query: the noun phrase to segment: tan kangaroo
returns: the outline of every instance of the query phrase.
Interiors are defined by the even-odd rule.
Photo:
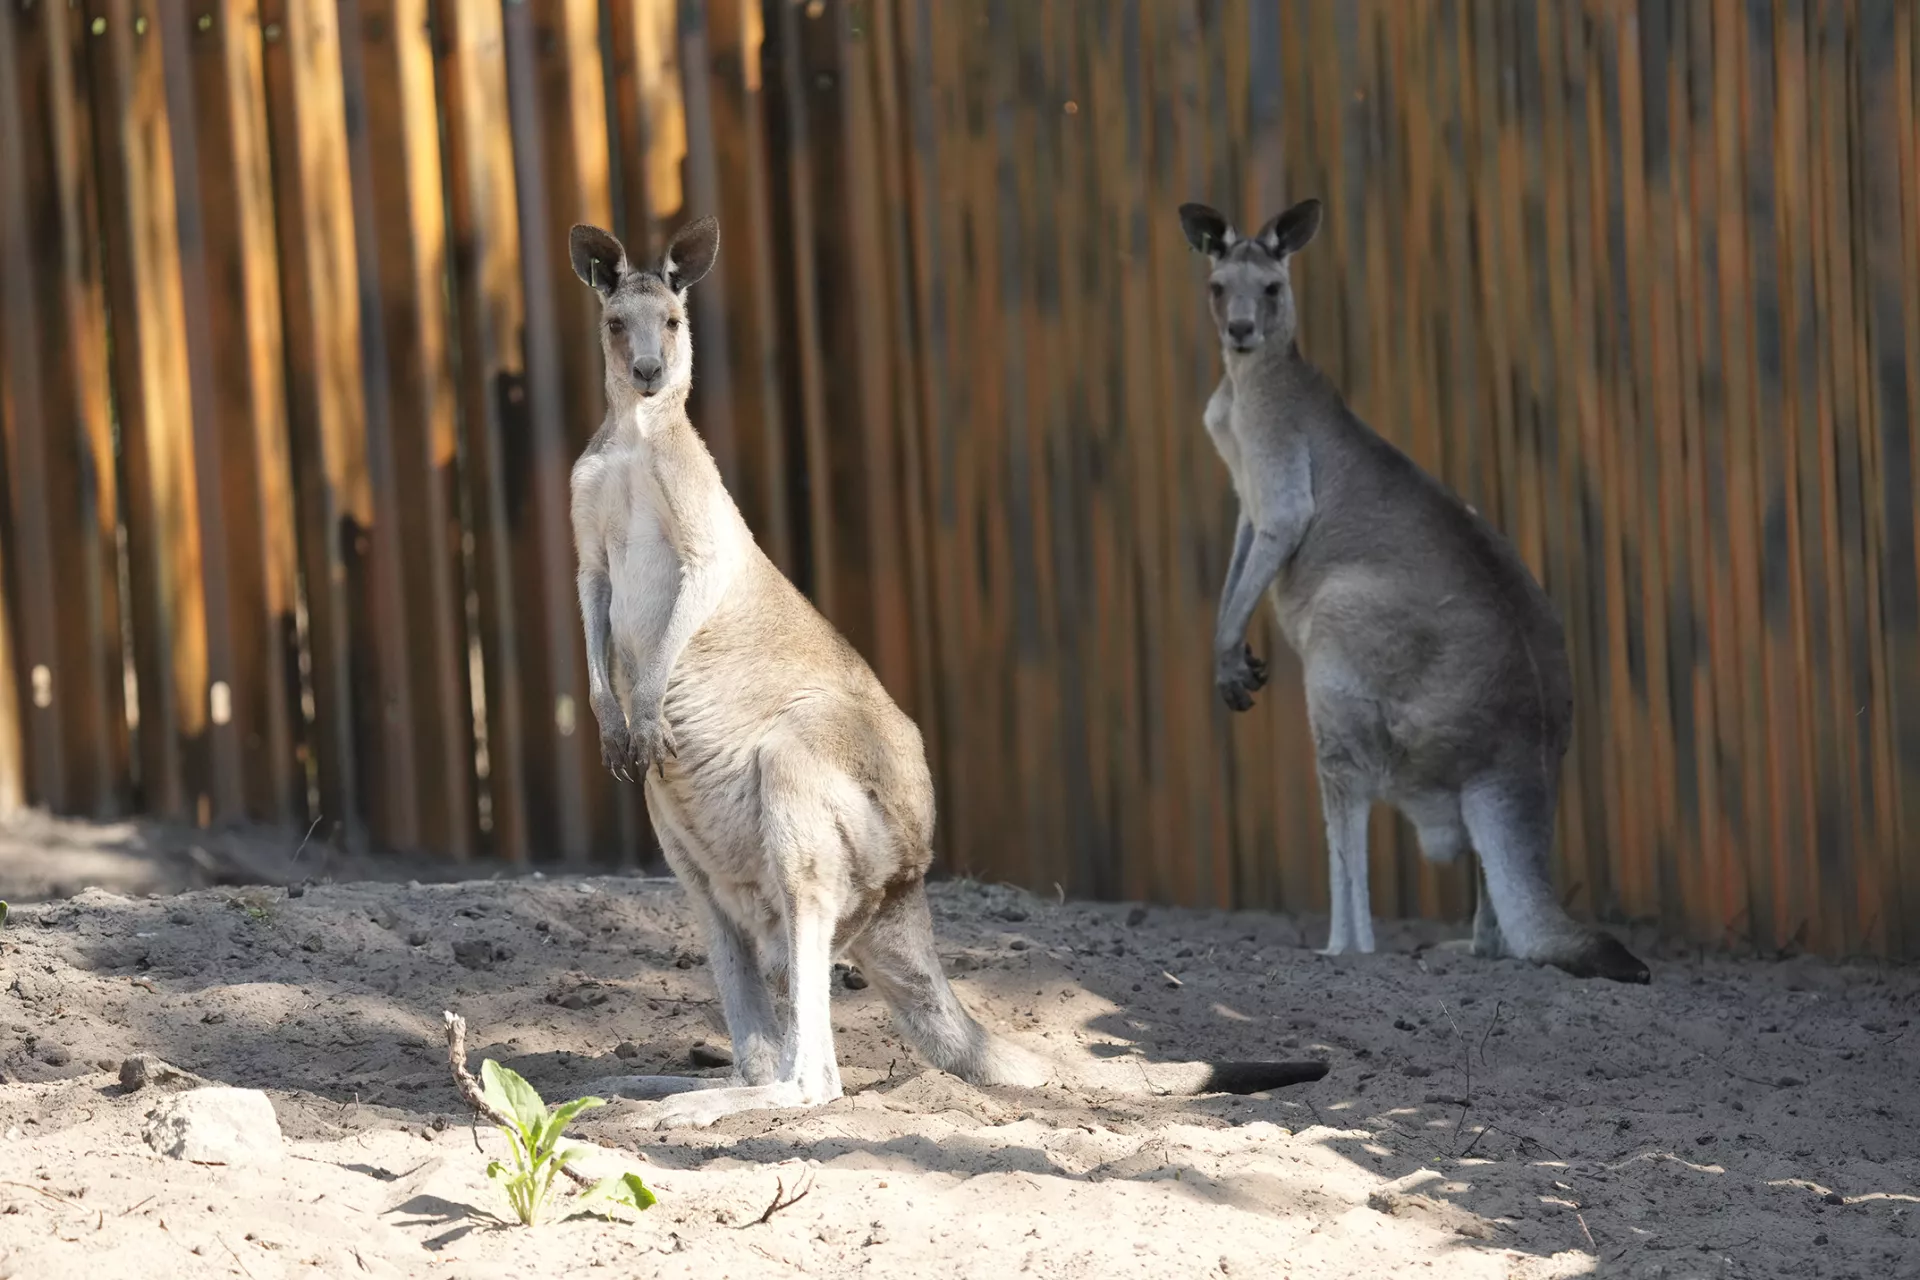
[[[930,1063],[975,1084],[1036,1086],[1066,1078],[1061,1068],[985,1031],[959,1002],[939,965],[924,888],[934,824],[933,789],[920,735],[861,658],[758,548],[685,410],[693,366],[686,291],[710,269],[718,249],[718,222],[705,217],[680,230],[657,266],[636,269],[612,234],[587,225],[572,228],[569,251],[576,274],[600,294],[608,408],[604,423],[571,472],[571,505],[592,697],[606,766],[619,777],[643,782],[651,820],[667,859],[701,917],[736,1066],[733,1079],[627,1076],[596,1082],[600,1092],[665,1099],[651,1117],[656,1126],[703,1124],[742,1110],[820,1105],[842,1095],[829,1012],[831,961],[848,953],[888,1003],[902,1034]],[[1119,1085],[1123,1092],[1251,1092],[1323,1077],[1326,1063],[1159,1064]]]

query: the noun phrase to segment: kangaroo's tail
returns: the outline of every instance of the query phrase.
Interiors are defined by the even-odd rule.
[[[961,1004],[939,965],[924,893],[917,884],[886,902],[852,949],[861,969],[889,1004],[904,1038],[932,1064],[974,1084],[1035,1087],[1054,1082],[1131,1095],[1249,1094],[1322,1079],[1330,1069],[1324,1061],[1149,1063],[1137,1058],[1099,1059],[1071,1066],[1039,1056],[983,1028]]]

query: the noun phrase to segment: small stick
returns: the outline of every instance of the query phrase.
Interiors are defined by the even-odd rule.
[[[786,1195],[783,1179],[776,1178],[776,1195],[762,1215],[747,1226],[766,1224],[778,1212],[791,1207],[809,1195],[814,1185],[813,1170],[809,1168],[801,1180],[796,1182],[796,1190],[790,1198]]]
[[[1576,1209],[1576,1217],[1591,1249],[1597,1256],[1600,1252],[1592,1234],[1585,1220],[1582,1212]]]
[[[314,831],[323,819],[324,815],[316,816],[303,838],[292,854],[289,859],[288,868],[290,870],[306,846]]]
[[[31,1191],[59,1204],[85,1209],[79,1203],[70,1197],[28,1183],[11,1180],[0,1180],[0,1185],[8,1185]]]
[[[223,1237],[216,1235],[217,1239],[251,1280],[253,1274],[246,1264],[227,1242]]]
[[[1460,1132],[1472,1103],[1471,1061],[1472,1051],[1462,1031],[1449,1006],[1442,1000],[1441,1006],[1463,1047],[1463,1061],[1465,1076],[1463,1092],[1462,1110],[1456,1122],[1452,1137],[1452,1141],[1457,1150]],[[1468,1152],[1473,1148],[1470,1143]]]
[[[1498,1026],[1504,1011],[1504,1000],[1497,1000],[1493,1016],[1479,1043],[1478,1050],[1484,1067],[1485,1063],[1484,1049],[1485,1045],[1493,1030]]]
[[[512,1119],[494,1108],[486,1101],[480,1084],[467,1069],[465,1045],[466,1024],[464,1017],[448,1011],[444,1013],[449,1064],[457,1087],[462,1097],[471,1108],[502,1128],[511,1130],[518,1127]],[[561,1172],[582,1189],[592,1187],[595,1181],[568,1165],[562,1165]]]

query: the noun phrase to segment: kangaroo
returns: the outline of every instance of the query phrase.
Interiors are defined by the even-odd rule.
[[[731,1079],[628,1075],[595,1082],[601,1092],[661,1100],[654,1125],[702,1125],[742,1110],[820,1105],[842,1095],[829,1012],[831,961],[848,953],[888,1004],[902,1036],[933,1065],[979,1085],[1037,1086],[1066,1077],[1062,1068],[986,1031],[959,1002],[939,963],[924,885],[934,827],[933,787],[920,734],[856,652],[758,548],[685,410],[693,368],[686,294],[716,260],[719,224],[705,217],[678,231],[656,266],[637,269],[610,232],[581,224],[570,231],[571,266],[601,297],[607,415],[571,473],[571,506],[591,693],[606,768],[644,786],[650,818],[667,860],[700,916],[736,1065]],[[1254,1092],[1324,1076],[1325,1062],[1159,1064],[1144,1074],[1153,1092]]]
[[[1225,374],[1205,409],[1204,424],[1229,471],[1241,510],[1213,634],[1216,689],[1229,708],[1245,712],[1267,676],[1244,637],[1261,596],[1269,594],[1282,634],[1301,660],[1330,857],[1331,927],[1326,954],[1375,950],[1367,875],[1366,824],[1376,799],[1394,804],[1416,827],[1424,857],[1444,864],[1471,847],[1480,865],[1472,951],[1553,965],[1575,975],[1645,984],[1650,971],[1610,934],[1574,923],[1553,895],[1548,865],[1562,759],[1570,740],[1573,697],[1563,634],[1552,604],[1510,544],[1461,500],[1353,414],[1331,383],[1299,350],[1289,260],[1315,236],[1322,212],[1319,200],[1305,199],[1246,239],[1211,207],[1187,203],[1179,211],[1187,241],[1211,260],[1210,308],[1222,342]]]

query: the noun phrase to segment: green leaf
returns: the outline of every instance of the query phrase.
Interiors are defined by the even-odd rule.
[[[491,1180],[508,1183],[514,1180],[514,1174],[501,1162],[497,1160],[489,1162],[486,1171],[487,1175]]]
[[[605,1200],[640,1212],[657,1204],[657,1197],[647,1188],[639,1175],[633,1172],[604,1179],[582,1193],[579,1198],[586,1201]]]
[[[548,1111],[536,1090],[517,1073],[489,1059],[482,1063],[483,1093],[489,1103],[512,1116],[520,1127],[529,1146],[537,1146],[548,1119]]]
[[[0,927],[4,927],[8,912],[8,905],[4,900],[0,900]]]
[[[564,1168],[575,1160],[590,1157],[597,1153],[590,1147],[576,1146],[559,1153],[552,1157],[552,1162],[556,1168]]]
[[[564,1103],[553,1109],[547,1125],[540,1138],[540,1144],[544,1150],[549,1151],[556,1146],[566,1124],[581,1111],[605,1105],[604,1100],[596,1097],[587,1097]]]

